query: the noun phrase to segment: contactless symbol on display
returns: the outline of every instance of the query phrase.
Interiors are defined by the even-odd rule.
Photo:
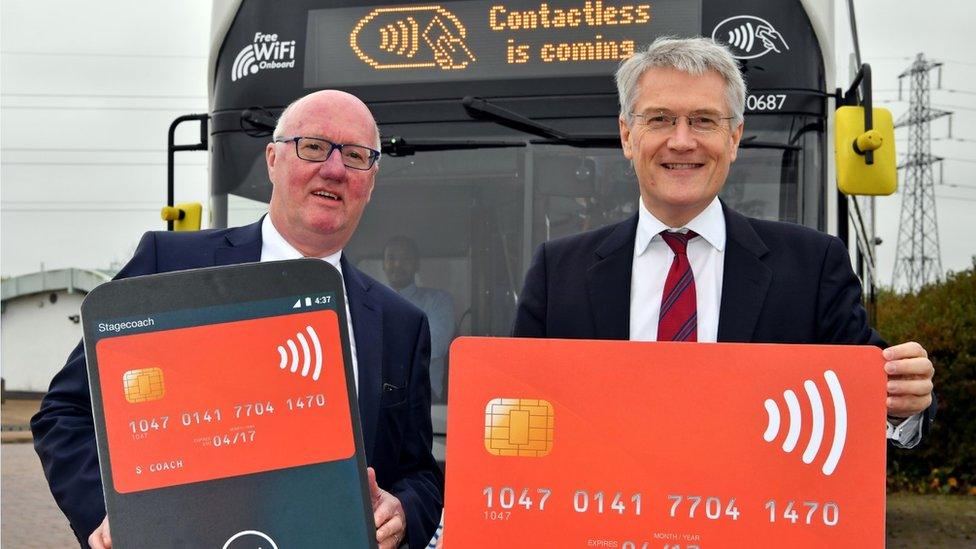
[[[419,46],[419,26],[415,18],[411,17],[410,17],[390,23],[379,29],[381,41],[380,40],[379,48],[384,51],[411,58],[416,54]]]
[[[822,467],[823,474],[829,476],[835,471],[845,446],[847,430],[847,409],[843,390],[835,372],[828,370],[823,375],[831,397],[834,416],[834,424],[833,439],[828,453]],[[817,384],[810,380],[805,380],[803,384],[811,411],[811,428],[810,437],[802,456],[803,463],[809,464],[813,462],[823,443],[825,418],[824,405]],[[789,424],[785,438],[782,444],[782,450],[789,454],[797,447],[803,422],[799,399],[793,390],[785,390],[783,395],[789,415]],[[781,415],[777,403],[772,399],[766,399],[764,403],[768,418],[768,424],[763,436],[765,441],[772,442],[776,439],[781,425]]]
[[[237,533],[230,537],[224,544],[222,549],[278,549],[278,547],[272,538],[265,533],[255,530],[246,530]]]
[[[349,36],[350,46],[359,59],[373,68],[381,70],[395,69],[438,68],[442,70],[462,70],[477,59],[465,42],[467,29],[457,16],[437,4],[418,6],[404,6],[375,9],[358,21]]]
[[[277,349],[280,358],[279,367],[282,370],[288,369],[291,373],[297,373],[299,368],[299,360],[302,362],[300,375],[307,378],[311,372],[312,381],[318,381],[322,368],[322,350],[320,341],[314,329],[310,325],[306,327],[305,332],[299,331],[295,337],[301,347],[301,353],[293,338],[289,338],[284,345],[278,345]],[[311,349],[309,344],[311,341]]]
[[[149,402],[161,399],[165,395],[165,390],[162,370],[156,366],[149,368],[137,369],[126,371],[123,375],[123,388],[126,401],[130,403],[138,403]]]
[[[489,401],[485,410],[485,447],[489,453],[500,456],[541,457],[550,453],[553,443],[554,421],[553,407],[548,401],[540,399],[524,399],[496,398]]]
[[[781,34],[767,21],[759,17],[748,15],[740,15],[727,18],[719,23],[714,29],[711,36],[714,40],[728,44],[731,48],[733,56],[738,59],[751,59],[760,57],[770,52],[781,53],[789,48]]]

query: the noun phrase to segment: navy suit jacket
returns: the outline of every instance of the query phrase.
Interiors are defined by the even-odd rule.
[[[880,336],[868,325],[866,312],[861,303],[861,286],[851,267],[848,252],[839,239],[799,225],[748,218],[724,206],[727,236],[717,339],[721,342],[742,342],[812,344],[865,344],[886,347]],[[528,271],[520,298],[513,332],[515,336],[545,338],[628,340],[629,334],[631,278],[638,215],[597,230],[544,243],[536,253]],[[935,399],[925,414],[926,429],[935,412]]]
[[[442,508],[443,476],[431,453],[432,438],[429,374],[430,339],[426,316],[407,301],[349,264],[342,256],[342,272],[355,336],[359,376],[358,399],[367,463],[375,469],[379,486],[400,499],[407,519],[407,541],[411,547],[425,547],[435,531]],[[38,412],[31,421],[36,448],[55,499],[64,512],[83,547],[87,547],[87,538],[106,516],[95,439],[84,349],[81,342],[70,355],[65,367],[55,376]],[[122,278],[171,271],[259,261],[262,247],[261,221],[244,227],[187,233],[151,232],[144,235],[133,258],[116,276]]]
[[[861,287],[851,268],[847,251],[839,239],[796,224],[749,219],[723,206],[727,235],[717,341],[725,342],[860,344],[886,345],[877,333],[868,326],[866,312],[861,305]],[[514,331],[516,336],[581,339],[629,339],[630,297],[633,254],[638,218],[636,214],[625,221],[589,232],[544,243],[537,251],[528,272],[518,307]]]

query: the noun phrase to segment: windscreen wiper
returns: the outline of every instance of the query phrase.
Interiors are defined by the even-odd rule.
[[[544,138],[545,139],[530,141],[534,144],[560,144],[585,148],[595,147],[606,148],[613,148],[621,146],[619,135],[571,135],[528,118],[483,99],[471,96],[467,96],[462,99],[462,104],[468,115],[477,120],[490,121],[514,130]]]
[[[528,143],[542,144],[566,145],[583,148],[615,148],[620,146],[619,135],[592,135],[574,136],[525,117],[483,99],[470,96],[462,98],[462,105],[469,116],[474,119],[492,122],[517,131],[542,138],[537,140],[503,141],[455,140],[418,140],[406,139],[401,136],[396,136],[382,140],[382,153],[395,157],[412,155],[417,152],[491,148],[525,147]]]
[[[499,148],[526,147],[526,141],[488,141],[466,140],[439,140],[435,139],[413,140],[408,140],[399,135],[381,140],[382,154],[394,157],[410,156],[418,152]]]
[[[802,147],[795,145],[776,142],[761,141],[757,140],[757,136],[753,135],[743,137],[740,141],[739,148],[748,149],[772,149],[788,151],[801,151]]]

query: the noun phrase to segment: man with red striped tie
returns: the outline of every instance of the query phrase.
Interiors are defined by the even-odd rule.
[[[737,153],[743,130],[746,88],[735,59],[723,46],[709,39],[661,39],[622,63],[616,75],[621,110],[619,122],[622,152],[632,163],[638,179],[641,200],[638,213],[627,220],[593,231],[547,242],[539,248],[528,271],[515,320],[514,335],[526,337],[655,341],[872,344],[882,348],[888,380],[888,435],[895,445],[910,447],[918,444],[934,412],[932,389],[933,366],[923,347],[914,341],[889,347],[868,324],[861,302],[861,287],[851,268],[848,252],[839,239],[799,225],[748,218],[727,207],[718,197]]]

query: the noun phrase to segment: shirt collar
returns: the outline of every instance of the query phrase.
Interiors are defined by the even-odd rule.
[[[418,290],[415,282],[410,284],[406,286],[398,291],[399,294],[405,297],[412,297],[416,294]]]
[[[270,215],[265,215],[261,225],[262,235],[262,242],[261,261],[271,261],[297,259],[305,257],[304,255],[287,242],[274,226],[272,221]],[[342,272],[340,261],[342,250],[338,251],[325,257],[319,258],[329,263]]]
[[[638,200],[639,204],[638,224],[634,251],[635,257],[643,255],[652,241],[656,238],[660,239],[659,233],[666,230],[684,232],[684,230],[692,230],[720,252],[724,250],[726,239],[726,230],[724,214],[720,200],[716,196],[705,209],[683,227],[670,227],[659,220],[647,209],[642,200]]]

